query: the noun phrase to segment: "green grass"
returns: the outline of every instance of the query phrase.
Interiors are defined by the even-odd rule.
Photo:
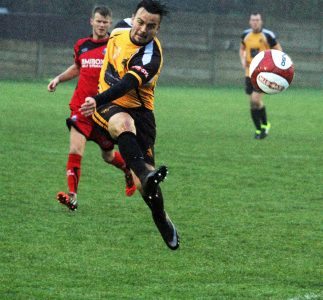
[[[2,82],[0,84],[1,102],[0,201],[0,299],[298,299],[322,299],[322,252],[322,198],[323,167],[322,152],[322,91],[293,89],[276,96],[267,96],[265,100],[272,127],[271,135],[263,141],[254,141],[247,100],[242,89],[221,88],[211,89],[157,87],[156,114],[158,130],[156,153],[157,164],[168,164],[170,172],[167,181],[162,184],[167,210],[177,226],[181,236],[181,250],[174,252],[167,249],[153,224],[149,212],[138,194],[131,198],[125,198],[123,177],[119,171],[103,164],[97,145],[89,143],[85,154],[79,191],[80,209],[74,214],[54,201],[56,192],[65,188],[65,166],[68,148],[68,134],[64,124],[68,113],[68,102],[73,91],[73,85],[61,85],[55,94],[48,94],[45,83]]]

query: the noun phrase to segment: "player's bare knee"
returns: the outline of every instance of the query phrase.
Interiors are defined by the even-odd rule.
[[[250,102],[250,108],[253,110],[260,109],[260,107],[259,103],[255,102]]]
[[[111,163],[113,161],[114,157],[114,151],[112,150],[108,151],[103,151],[102,150],[101,155],[103,159],[106,163]]]
[[[84,150],[85,150],[86,140],[85,136],[83,135],[79,132],[72,126],[70,132],[70,142],[69,153],[72,154],[77,154],[83,156]]]
[[[121,134],[124,132],[132,132],[136,135],[136,129],[133,118],[128,114],[126,113],[119,113],[110,118],[109,125],[109,132],[111,136],[115,139]]]
[[[70,145],[69,154],[76,154],[82,156],[83,156],[84,150],[85,149],[81,146],[77,144],[72,144]]]
[[[261,94],[260,96],[256,95],[253,95],[250,100],[250,103],[251,109],[261,109],[263,107],[263,103],[261,98]]]

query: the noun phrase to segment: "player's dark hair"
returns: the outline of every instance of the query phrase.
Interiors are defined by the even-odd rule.
[[[160,3],[160,1],[154,0],[143,0],[139,2],[134,12],[134,16],[140,8],[143,8],[152,14],[156,14],[160,15],[161,20],[162,18],[162,17],[167,15],[169,13],[165,4]]]
[[[254,11],[250,13],[250,17],[252,14],[252,16],[259,15],[262,17],[262,16],[261,12],[257,11]]]
[[[98,13],[104,17],[112,17],[112,13],[111,8],[110,10],[107,6],[101,5],[97,5],[93,8],[92,13],[92,17],[94,17],[95,13]]]

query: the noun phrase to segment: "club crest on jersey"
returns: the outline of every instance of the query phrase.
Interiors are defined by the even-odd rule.
[[[104,48],[102,52],[103,56],[104,55],[106,54],[106,50],[108,49]]]
[[[149,75],[148,71],[141,66],[133,66],[130,68],[136,70],[140,72],[141,72],[147,79]]]

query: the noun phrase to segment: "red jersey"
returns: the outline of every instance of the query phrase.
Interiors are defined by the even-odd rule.
[[[105,55],[108,38],[103,39],[99,40],[95,40],[91,37],[87,37],[78,40],[74,46],[74,61],[80,68],[80,72],[78,82],[70,103],[71,110],[78,109],[84,102],[86,97],[96,95],[98,92],[98,83],[100,72],[103,62],[104,55]]]

